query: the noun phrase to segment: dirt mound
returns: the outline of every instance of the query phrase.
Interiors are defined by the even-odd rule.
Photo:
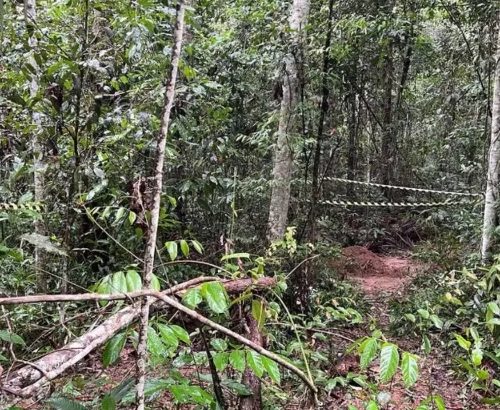
[[[418,267],[413,261],[408,258],[402,257],[379,255],[362,246],[352,246],[343,249],[341,257],[333,261],[331,265],[343,278],[352,279],[359,284],[364,293],[375,294],[383,292],[394,292],[399,290],[412,280],[418,271]]]

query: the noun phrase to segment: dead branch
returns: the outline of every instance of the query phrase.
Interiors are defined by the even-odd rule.
[[[102,345],[119,331],[133,323],[139,317],[140,309],[137,303],[122,309],[111,316],[98,326],[59,349],[47,354],[30,364],[15,371],[0,385],[1,389],[16,395],[30,395],[46,382],[46,378],[42,381],[43,373],[55,378],[82,359],[95,349]],[[34,303],[90,300],[106,300],[104,299],[92,299],[97,296],[101,298],[107,296],[89,293],[87,299],[79,297],[83,295],[36,295],[20,297],[0,298],[0,305],[11,304],[9,300],[15,300],[16,304],[25,303]],[[274,286],[277,282],[276,278],[263,277],[255,281],[251,279],[241,279],[221,281],[228,293],[233,294],[241,293],[249,289],[264,289]],[[218,280],[213,277],[198,277],[174,286],[158,294],[161,295],[180,295],[187,290],[204,282]],[[130,298],[127,294],[106,295],[113,300],[125,300]],[[163,300],[156,297],[158,293],[150,293],[151,296],[161,300],[153,304],[155,308],[161,308]],[[145,291],[140,291],[138,297],[143,296]],[[39,369],[43,369],[42,373]]]

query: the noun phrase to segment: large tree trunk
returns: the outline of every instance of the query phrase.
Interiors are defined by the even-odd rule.
[[[174,32],[174,42],[171,56],[171,66],[165,93],[165,98],[160,131],[157,140],[155,156],[154,183],[152,187],[153,202],[151,211],[151,219],[148,226],[147,235],[147,241],[144,259],[143,282],[145,290],[150,287],[153,275],[156,247],[156,243],[160,211],[165,151],[169,127],[170,115],[174,103],[175,89],[184,31],[184,18],[185,4],[184,0],[179,0],[177,4],[176,22]],[[139,334],[137,369],[138,376],[137,389],[137,410],[144,410],[145,404],[145,396],[144,392],[146,376],[147,342],[147,330],[149,326],[149,312],[152,299],[147,297],[142,303],[141,312],[141,326]]]
[[[500,29],[499,29],[497,41],[497,47],[495,59],[495,75],[493,94],[492,121],[491,128],[491,135],[488,164],[487,177],[487,184],[485,196],[484,216],[481,254],[483,263],[487,263],[491,260],[493,235],[498,222],[498,205],[500,189],[499,185],[500,183]],[[497,19],[500,23],[500,12]]]
[[[383,124],[381,150],[381,159],[382,173],[381,177],[382,183],[390,185],[393,181],[393,177],[395,158],[394,159],[396,141],[394,137],[395,135],[393,128],[393,106],[392,102],[393,82],[393,73],[394,69],[393,62],[393,50],[392,39],[388,39],[389,43],[386,50],[384,75],[385,77],[385,92],[383,108]]]
[[[284,61],[285,65],[285,72],[283,78],[283,97],[281,103],[277,140],[272,173],[273,177],[268,226],[268,240],[273,241],[282,237],[286,229],[290,197],[290,189],[293,165],[293,144],[294,134],[297,130],[296,112],[299,93],[299,72],[302,56],[302,46],[304,34],[304,29],[309,11],[309,0],[294,0],[289,19],[289,24],[291,32],[291,43]]]

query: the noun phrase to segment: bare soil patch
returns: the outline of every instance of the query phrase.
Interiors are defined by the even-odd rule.
[[[397,256],[379,255],[362,246],[352,246],[343,249],[342,254],[340,258],[331,262],[331,266],[345,279],[351,279],[358,284],[365,294],[370,295],[385,293],[393,293],[401,290],[414,279],[418,272],[422,271],[423,267],[419,265],[406,256]]]

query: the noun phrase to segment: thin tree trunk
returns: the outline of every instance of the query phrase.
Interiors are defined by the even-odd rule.
[[[242,383],[246,385],[250,390],[252,394],[248,396],[243,396],[240,401],[239,408],[241,410],[257,410],[262,408],[261,385],[260,379],[255,375],[251,369],[247,366],[242,379]],[[245,319],[248,330],[247,338],[260,346],[263,346],[263,338],[256,319],[253,316],[250,310],[246,315]]]
[[[394,161],[395,163],[394,152],[395,145],[392,118],[393,111],[392,102],[393,80],[393,73],[394,69],[393,64],[393,49],[392,40],[390,39],[387,47],[385,61],[385,68],[384,72],[385,80],[385,91],[383,113],[383,124],[381,150],[382,174],[382,183],[390,185],[393,181]]]
[[[481,253],[483,263],[490,262],[492,255],[492,250],[493,234],[498,222],[498,202],[500,198],[500,115],[500,29],[499,29],[497,41],[497,47],[495,59],[495,67],[492,114],[491,135],[488,164],[487,177],[487,184],[485,196],[484,216]],[[500,23],[500,12],[497,19]]]
[[[34,199],[37,202],[43,202],[45,198],[45,172],[46,166],[43,156],[43,145],[40,140],[40,134],[42,130],[41,115],[35,109],[32,114],[33,123],[35,124],[35,133],[32,137],[33,165]],[[33,54],[38,46],[37,38],[34,32],[37,18],[36,0],[24,0],[24,8],[25,22],[29,37],[28,44]],[[35,245],[34,256],[34,263],[36,275],[37,288],[39,292],[45,292],[47,289],[47,278],[43,268],[43,261],[44,257],[43,250]],[[30,86],[30,97],[35,98],[38,92],[39,86],[39,82],[38,65],[33,56],[30,56],[30,64],[36,69],[31,79]],[[45,229],[43,220],[37,218],[34,222],[34,229],[36,234],[41,235],[45,235]]]
[[[328,79],[330,61],[329,57],[332,33],[333,8],[334,0],[329,0],[329,6],[327,30],[323,52],[322,86],[322,91],[321,108],[318,126],[318,132],[316,142],[313,165],[312,178],[312,201],[310,215],[311,226],[310,241],[314,243],[316,239],[316,219],[317,209],[320,193],[319,177],[321,157],[324,128],[326,114],[328,110],[328,100],[329,96]]]
[[[293,0],[289,22],[291,33],[291,42],[289,50],[284,60],[285,66],[285,71],[283,79],[283,97],[281,103],[278,131],[272,176],[273,176],[268,226],[268,238],[271,242],[281,238],[285,232],[288,214],[293,163],[293,138],[297,128],[296,110],[299,96],[299,80],[298,76],[305,25],[309,11],[309,0]]]
[[[155,157],[154,182],[152,188],[153,202],[151,211],[151,219],[149,223],[147,235],[147,241],[144,259],[143,280],[143,285],[145,289],[150,288],[153,273],[161,200],[165,149],[169,126],[171,110],[174,102],[175,90],[184,31],[184,18],[185,4],[184,0],[179,0],[176,12],[176,22],[174,32],[174,42],[171,56],[171,67],[165,93],[165,100],[161,123],[160,132],[158,136]],[[147,332],[149,324],[149,312],[152,299],[147,297],[142,303],[141,310],[141,322],[138,347],[138,353],[137,368],[138,378],[136,396],[138,410],[144,410],[145,400],[145,396],[144,392],[146,375],[147,343]]]

